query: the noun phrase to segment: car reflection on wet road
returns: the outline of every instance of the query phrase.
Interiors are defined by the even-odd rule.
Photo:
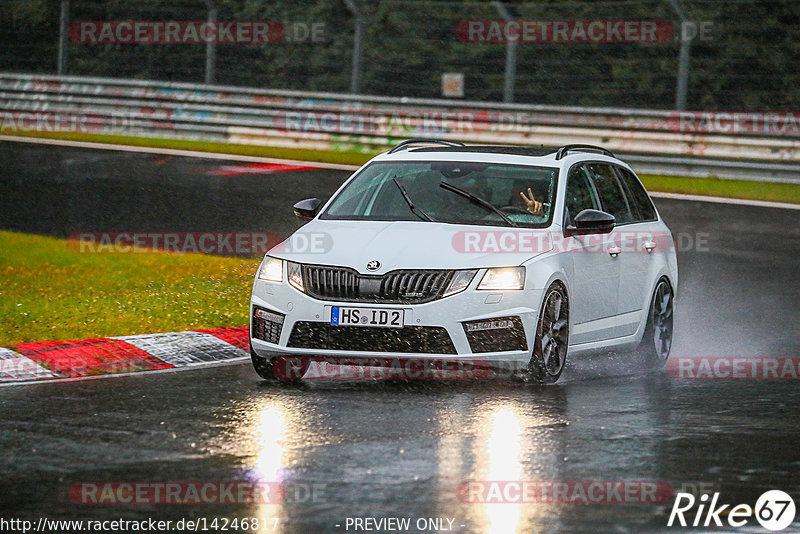
[[[769,488],[796,489],[798,417],[790,399],[795,387],[791,382],[675,380],[660,373],[568,382],[564,386],[540,387],[505,381],[395,383],[354,381],[285,386],[260,382],[244,364],[222,368],[0,390],[3,408],[3,480],[0,485],[4,506],[18,515],[81,518],[117,516],[177,520],[187,516],[275,518],[279,532],[341,532],[348,517],[452,518],[455,532],[607,531],[620,526],[635,531],[663,529],[672,497],[651,502],[582,503],[578,502],[476,502],[465,497],[462,486],[469,481],[571,482],[587,485],[594,481],[641,481],[668,485],[675,491],[698,487],[722,493],[729,502],[751,502]],[[261,481],[280,482],[285,493],[281,502],[208,504],[81,504],[65,498],[66,489],[77,483],[124,482],[144,483],[184,481],[224,482]],[[8,411],[26,400],[26,410]]]

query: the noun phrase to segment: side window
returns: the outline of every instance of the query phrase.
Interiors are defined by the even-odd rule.
[[[611,166],[607,164],[597,163],[586,164],[590,176],[600,198],[603,210],[615,216],[617,224],[622,224],[631,222],[635,219],[616,174]]]
[[[600,206],[592,186],[582,165],[576,165],[569,172],[566,190],[565,206],[567,213],[567,224],[571,224],[572,218],[585,209],[595,209],[599,210]]]
[[[657,219],[656,213],[653,204],[644,188],[634,174],[627,169],[620,167],[615,167],[623,182],[627,190],[630,204],[637,216],[637,220],[642,221],[648,221]]]

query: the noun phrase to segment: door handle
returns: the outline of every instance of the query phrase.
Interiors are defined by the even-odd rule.
[[[656,248],[657,245],[655,241],[646,241],[643,245],[643,246],[649,254],[651,252]]]
[[[621,251],[620,247],[619,247],[615,245],[611,245],[608,249],[608,253],[609,253],[611,257],[617,257]]]

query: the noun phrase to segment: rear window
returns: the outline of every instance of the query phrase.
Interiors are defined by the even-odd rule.
[[[630,170],[620,167],[616,168],[627,190],[630,204],[635,213],[636,221],[651,221],[657,219],[656,211],[650,198],[646,191],[636,176]]]

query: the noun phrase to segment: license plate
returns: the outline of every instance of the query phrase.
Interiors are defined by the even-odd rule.
[[[338,326],[390,327],[393,328],[403,328],[404,322],[404,310],[400,309],[388,309],[345,307],[333,306],[331,309],[331,325]]]

